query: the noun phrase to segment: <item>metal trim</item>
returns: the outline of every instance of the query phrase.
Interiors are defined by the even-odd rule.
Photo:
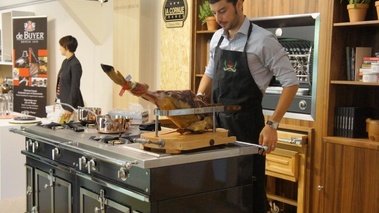
[[[125,168],[129,168],[134,165],[138,163],[138,161],[137,160],[129,162],[125,161],[123,161],[109,157],[84,149],[78,147],[72,144],[78,144],[78,142],[68,141],[59,141],[51,139],[48,139],[44,137],[28,132],[27,132],[22,129],[21,130],[14,128],[10,128],[9,131],[14,133],[23,135],[24,136],[38,141],[70,151],[80,154],[82,154],[92,158],[97,159]]]

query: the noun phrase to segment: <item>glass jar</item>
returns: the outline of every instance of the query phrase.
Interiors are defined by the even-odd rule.
[[[4,116],[8,114],[8,101],[5,95],[1,93],[0,96],[0,116]]]
[[[7,93],[8,109],[8,113],[11,114],[13,113],[13,90],[9,90],[9,92]]]

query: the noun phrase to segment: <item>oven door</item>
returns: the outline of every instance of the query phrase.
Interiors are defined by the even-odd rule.
[[[110,182],[92,177],[82,173],[77,173],[78,177],[77,179],[78,183],[79,191],[80,213],[91,213],[95,212],[102,213],[119,213],[154,212],[151,208],[151,204],[148,197],[146,195],[137,193],[137,192],[127,189],[120,185],[116,185]]]
[[[312,98],[311,96],[301,95],[296,95],[290,106],[288,110],[288,113],[294,113],[298,114],[297,117],[300,118],[302,114],[306,115],[311,113],[311,104]],[[263,109],[270,110],[275,110],[275,109],[280,97],[280,94],[276,94],[266,93],[263,98],[262,101],[262,105]]]
[[[53,168],[49,170],[49,174],[36,168],[35,173],[35,199],[38,212],[71,213],[72,211],[72,206],[71,202],[72,198],[72,186],[70,182],[65,181],[65,180],[55,176]]]
[[[102,189],[96,193],[81,187],[80,190],[80,212],[83,213],[89,212],[93,212],[104,213],[102,212],[111,213],[129,213],[131,212],[129,207],[120,204],[112,200],[113,199],[106,198],[105,193],[106,192]]]

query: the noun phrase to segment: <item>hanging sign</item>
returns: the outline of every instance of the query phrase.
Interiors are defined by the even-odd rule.
[[[169,28],[183,27],[185,21],[187,17],[188,12],[188,8],[187,1],[185,0],[165,0],[163,8],[163,18],[166,24],[166,27]]]
[[[48,61],[47,40],[47,16],[32,16],[30,17],[16,17],[12,18],[13,30],[13,50],[12,54],[13,70],[14,98],[14,102],[13,107],[15,112],[23,112],[27,111],[30,115],[38,117],[46,117],[46,112],[45,108],[47,101],[47,65]]]

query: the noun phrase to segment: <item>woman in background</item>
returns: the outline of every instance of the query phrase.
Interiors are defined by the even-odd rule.
[[[76,58],[75,53],[78,43],[75,37],[70,35],[62,37],[59,41],[61,54],[66,57],[62,63],[59,73],[58,73],[56,90],[57,102],[68,104],[76,108],[84,106],[84,102],[82,96],[80,88],[80,82],[82,74],[82,69],[80,61]],[[68,106],[62,105],[63,109],[64,109],[63,118],[68,119],[72,116],[74,110]]]

